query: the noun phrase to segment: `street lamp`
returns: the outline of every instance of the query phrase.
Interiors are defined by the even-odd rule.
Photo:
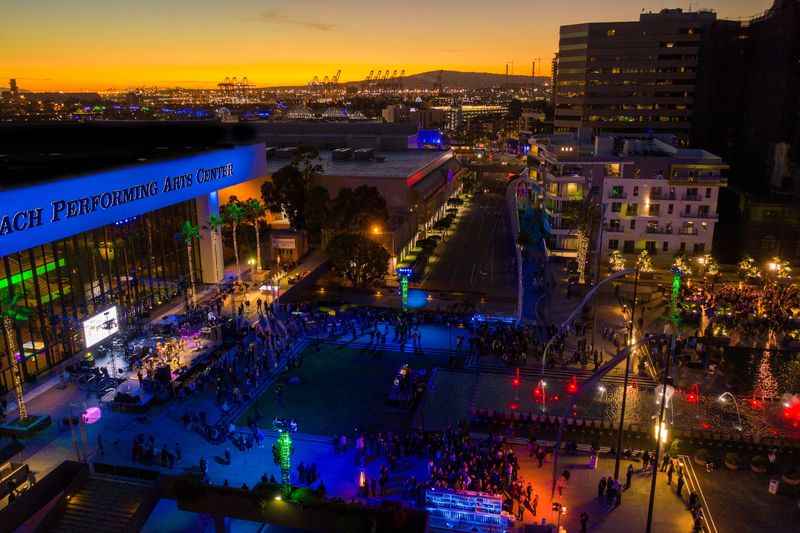
[[[656,421],[654,425],[654,438],[662,444],[666,444],[668,441],[668,434],[669,434],[667,425],[663,420],[660,422]]]
[[[733,394],[729,392],[724,392],[718,397],[718,401],[723,404],[727,404],[727,397],[730,397],[732,399],[736,412],[738,420],[738,424],[733,428],[740,432],[743,431],[743,425],[742,420],[739,409],[737,400]]]

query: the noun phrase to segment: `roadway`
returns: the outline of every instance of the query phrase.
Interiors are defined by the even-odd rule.
[[[504,199],[504,182],[500,180],[487,181],[488,192],[479,194],[464,208],[446,241],[441,244],[422,282],[422,288],[429,290],[474,293],[484,296],[489,304],[496,303],[503,307],[508,306],[514,311],[517,283],[514,255],[514,245]]]

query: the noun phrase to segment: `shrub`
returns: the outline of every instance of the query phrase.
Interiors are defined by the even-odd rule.
[[[702,448],[695,453],[694,458],[695,463],[699,465],[704,466],[708,463],[711,457],[711,454],[708,449]]]
[[[762,455],[757,455],[752,457],[750,465],[751,465],[751,470],[757,473],[762,473],[766,472],[768,467],[769,463],[766,457]]]
[[[800,470],[796,467],[790,467],[782,476],[782,480],[789,485],[795,486],[800,485]]]
[[[732,470],[737,470],[741,462],[741,458],[737,453],[733,452],[725,453],[725,460],[724,460],[726,467]]]

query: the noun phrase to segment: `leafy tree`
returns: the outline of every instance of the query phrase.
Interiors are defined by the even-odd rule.
[[[192,303],[196,304],[196,295],[194,275],[192,251],[193,242],[200,239],[199,226],[189,221],[185,221],[180,228],[180,235],[187,248],[187,254]]]
[[[8,346],[10,362],[17,401],[20,421],[25,421],[28,417],[27,410],[23,395],[23,387],[22,372],[17,352],[16,339],[14,328],[14,323],[21,323],[29,320],[32,310],[17,303],[21,295],[15,293],[7,292],[3,295],[2,304],[2,312],[3,320]]]
[[[253,225],[255,233],[256,249],[256,270],[261,271],[262,267],[260,237],[260,222],[267,210],[267,206],[257,199],[253,199],[251,198],[243,204],[245,219]]]
[[[341,189],[332,203],[331,211],[333,219],[332,224],[335,229],[352,232],[363,232],[368,230],[371,224],[385,224],[389,218],[385,200],[376,187],[363,185],[353,189],[347,188]]]
[[[333,268],[337,273],[350,281],[354,287],[367,287],[383,279],[388,271],[389,254],[383,246],[360,234],[350,233],[342,233],[333,238],[327,246],[326,251]]]
[[[212,248],[215,264],[215,270],[218,263],[216,239],[222,239],[221,230],[226,224],[225,220],[221,215],[211,214],[209,218],[207,226],[211,233],[212,244]]]
[[[321,233],[322,229],[329,224],[331,207],[329,193],[324,187],[319,186],[315,186],[310,189],[308,194],[305,206],[305,217],[306,227],[310,234],[316,237]]]
[[[261,190],[263,200],[272,211],[281,211],[286,213],[292,227],[296,229],[306,229],[306,207],[309,194],[313,186],[314,178],[322,172],[323,168],[319,163],[319,153],[314,149],[301,149],[293,161],[275,172],[272,177],[272,181],[263,184]]]
[[[240,202],[236,201],[230,201],[223,209],[223,217],[231,227],[237,276],[237,280],[241,278],[241,274],[238,250],[237,231],[239,225],[244,219],[245,215],[245,211]]]

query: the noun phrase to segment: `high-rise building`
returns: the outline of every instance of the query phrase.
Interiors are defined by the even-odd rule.
[[[685,12],[680,9],[666,9],[656,13],[642,13],[639,21],[591,23],[564,26],[560,27],[560,35],[555,93],[555,128],[557,132],[574,132],[581,128],[593,128],[596,132],[659,133],[673,133],[681,143],[688,143],[690,132],[698,64],[704,31],[717,20],[716,13],[709,11]]]

